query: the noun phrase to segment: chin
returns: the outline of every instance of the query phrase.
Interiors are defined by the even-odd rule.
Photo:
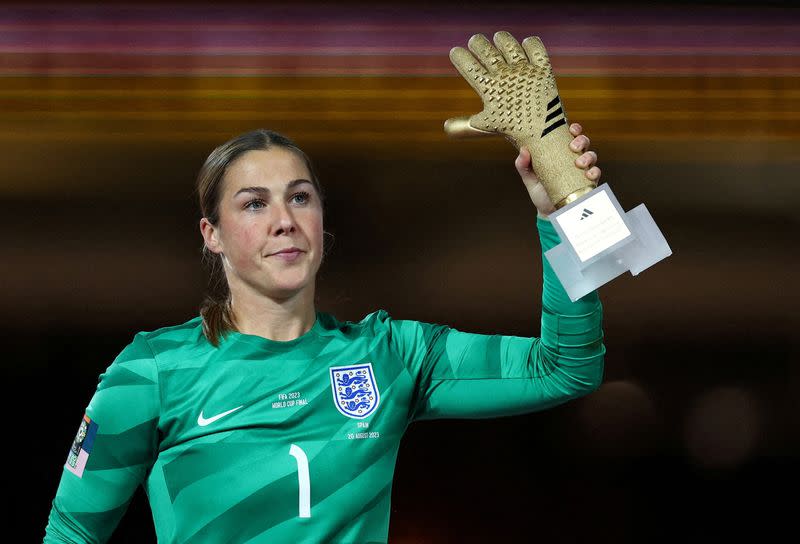
[[[314,287],[313,282],[303,281],[293,282],[287,281],[285,282],[275,283],[266,288],[265,290],[272,298],[287,299],[296,296],[309,289],[313,290]]]

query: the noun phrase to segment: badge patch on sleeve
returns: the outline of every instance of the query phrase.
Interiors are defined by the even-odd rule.
[[[84,415],[77,433],[69,453],[65,468],[80,478],[82,477],[88,458],[92,450],[94,441],[98,428],[98,424],[90,419],[87,415]]]

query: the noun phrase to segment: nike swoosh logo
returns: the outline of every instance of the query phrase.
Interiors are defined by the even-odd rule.
[[[200,426],[206,426],[244,407],[242,405],[232,409],[213,416],[209,418],[204,418],[202,410],[198,418],[196,423]]]

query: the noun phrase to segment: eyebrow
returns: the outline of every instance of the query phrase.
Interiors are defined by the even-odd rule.
[[[248,193],[270,194],[271,190],[265,187],[257,186],[253,186],[249,187],[245,187],[238,190],[233,196],[235,197],[242,193],[250,192]],[[287,183],[286,189],[291,189],[295,187],[304,183],[312,184],[309,180],[302,178],[298,178],[300,179],[295,179]]]

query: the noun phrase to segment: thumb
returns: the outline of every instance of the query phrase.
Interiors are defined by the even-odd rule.
[[[461,116],[447,119],[444,124],[444,130],[447,135],[452,138],[474,138],[494,135],[494,133],[474,128],[470,123],[470,116]]]
[[[531,156],[529,150],[524,146],[519,149],[519,154],[514,163],[517,170],[524,183],[538,183],[538,177],[534,171],[532,165]]]

